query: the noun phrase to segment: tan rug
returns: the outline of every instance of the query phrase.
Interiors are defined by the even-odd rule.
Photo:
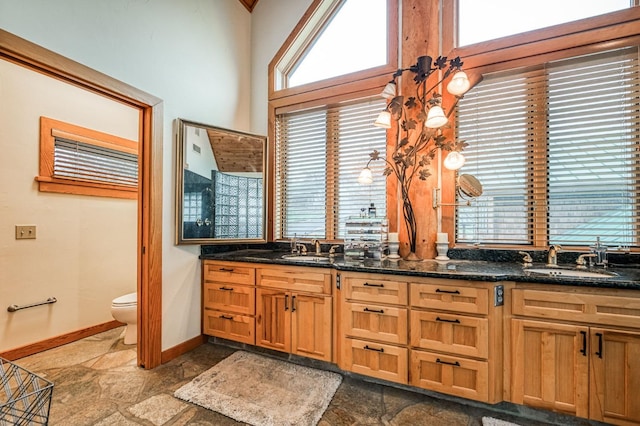
[[[483,417],[482,420],[483,426],[520,426],[514,423],[502,420],[490,417]]]
[[[217,412],[236,420],[256,426],[316,425],[325,411],[342,380],[339,374],[310,368],[242,351],[237,351],[177,390],[173,395],[178,398]]]

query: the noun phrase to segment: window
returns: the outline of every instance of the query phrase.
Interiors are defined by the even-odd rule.
[[[633,47],[550,62],[538,67],[484,75],[484,80],[461,100],[458,110],[458,137],[467,141],[465,173],[474,174],[483,183],[484,193],[471,207],[460,207],[457,212],[457,242],[531,245],[537,247],[553,244],[584,246],[592,244],[598,237],[609,246],[639,246],[638,217],[640,186],[640,80],[639,48]]]
[[[634,4],[634,0],[540,0],[533,2],[527,2],[508,0],[459,0],[459,46],[464,46],[511,35],[604,14],[615,11],[628,8]]]
[[[382,174],[384,167],[383,162],[373,162],[369,165],[375,177],[373,185],[362,186],[357,181],[358,175],[369,159],[368,153],[377,150],[384,156],[386,144],[386,131],[372,125],[380,111],[385,108],[384,99],[377,98],[306,111],[282,114],[276,118],[276,149],[278,157],[276,161],[276,233],[278,238],[302,237],[332,239],[343,238],[346,219],[350,216],[358,216],[361,209],[375,203],[379,217],[385,215],[386,178]]]
[[[41,129],[40,150],[40,168],[39,175],[36,179],[39,183],[39,190],[45,192],[58,192],[75,194],[104,196],[120,198],[137,199],[138,177],[138,146],[136,142],[44,117],[41,117],[40,124]]]
[[[387,52],[386,45],[387,31],[386,0],[347,0],[341,4],[340,8],[314,42],[312,47],[292,69],[288,74],[288,88],[378,66],[384,65],[387,60]],[[333,66],[325,66],[329,57]]]
[[[268,73],[274,77],[268,90],[271,110],[270,139],[275,142],[275,155],[271,157],[275,188],[274,201],[272,205],[273,229],[269,230],[269,238],[280,239],[295,237],[338,240],[343,238],[345,222],[351,216],[357,216],[373,202],[379,216],[386,215],[386,180],[383,161],[372,162],[369,166],[374,176],[374,184],[364,186],[358,183],[358,176],[369,160],[369,154],[375,150],[386,155],[386,131],[372,125],[386,105],[380,94],[390,75],[397,70],[398,36],[398,0],[314,0],[304,17],[271,62]]]

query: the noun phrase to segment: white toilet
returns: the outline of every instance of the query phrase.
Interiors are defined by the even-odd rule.
[[[137,293],[135,292],[118,297],[112,301],[111,312],[112,315],[115,320],[126,324],[124,335],[124,344],[137,344]]]

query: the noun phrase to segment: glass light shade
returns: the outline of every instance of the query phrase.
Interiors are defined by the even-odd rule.
[[[389,111],[385,110],[381,111],[376,120],[373,126],[380,127],[387,129],[391,128],[391,115]]]
[[[385,87],[382,92],[381,95],[383,98],[390,99],[394,98],[396,95],[396,84],[393,82],[389,82]]]
[[[470,82],[465,72],[463,71],[458,71],[453,77],[451,81],[447,84],[447,91],[452,94],[456,96],[462,95],[468,91],[470,87]]]
[[[466,159],[465,159],[464,155],[456,151],[453,151],[448,154],[443,163],[444,167],[450,170],[457,170],[461,168],[465,163]]]
[[[358,178],[358,182],[361,184],[365,185],[369,185],[373,183],[373,178],[372,173],[369,167],[365,167],[361,172]]]
[[[429,128],[438,128],[444,126],[448,121],[446,117],[442,108],[436,105],[430,108],[428,112],[426,121],[425,122],[425,126]]]

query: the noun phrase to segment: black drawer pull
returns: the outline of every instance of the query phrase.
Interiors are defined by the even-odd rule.
[[[598,351],[594,354],[596,355],[600,358],[602,358],[603,354],[603,334],[601,333],[595,333],[598,338]]]
[[[372,309],[370,309],[366,307],[364,308],[364,312],[369,312],[383,314],[384,312],[384,310],[382,309],[378,310]]]
[[[222,272],[232,272],[235,270],[232,268],[220,268],[219,270]]]
[[[232,316],[222,315],[221,314],[219,318],[223,319],[232,320],[233,318]]]
[[[580,333],[582,336],[582,348],[580,351],[580,352],[583,356],[587,356],[587,332],[585,331],[580,331]]]
[[[436,359],[436,363],[448,365],[455,366],[460,366],[460,364],[458,361],[454,362],[451,362],[443,361],[438,358]]]
[[[460,324],[460,320],[458,319],[453,320],[445,319],[438,317],[437,316],[436,321],[442,322],[453,323]]]
[[[284,298],[285,302],[284,309],[286,312],[288,309],[288,295],[285,295]]]
[[[438,288],[437,290],[436,288],[436,293],[454,294],[460,294],[460,291],[458,290],[451,291],[449,290],[442,290]]]
[[[219,290],[228,291],[233,291],[234,289],[235,288],[231,288],[223,286],[224,287],[220,287]]]
[[[370,287],[376,287],[383,288],[384,286],[384,284],[375,284],[366,282],[362,285]]]
[[[292,296],[291,305],[291,312],[295,312],[296,308],[295,309],[295,304],[296,296]]]
[[[374,348],[370,347],[367,345],[365,345],[364,348],[366,350],[374,351],[382,353],[384,352],[384,348]]]

